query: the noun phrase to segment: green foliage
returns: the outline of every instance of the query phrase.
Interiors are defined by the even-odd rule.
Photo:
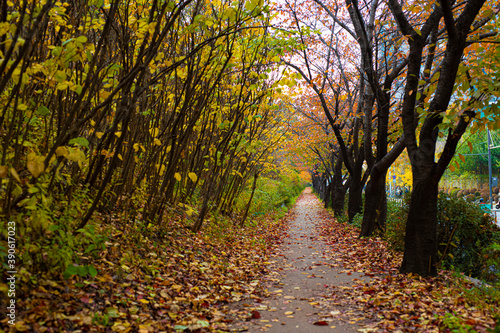
[[[442,329],[447,329],[452,332],[462,333],[463,332],[476,332],[471,326],[463,323],[464,319],[455,313],[452,314],[447,312],[442,320]]]
[[[269,77],[286,40],[276,38],[265,28],[270,18],[266,3],[252,0],[242,7],[238,3],[195,1],[191,4],[144,2],[113,2],[106,4],[100,1],[81,1],[74,6],[64,2],[36,2],[14,1],[5,6],[0,32],[5,51],[0,82],[1,97],[0,142],[0,220],[16,222],[19,256],[27,270],[34,275],[45,273],[83,276],[96,273],[86,261],[97,257],[104,247],[106,225],[100,225],[102,218],[119,220],[125,229],[132,229],[131,240],[140,242],[156,225],[160,234],[168,233],[164,219],[166,207],[175,207],[190,217],[197,215],[202,201],[210,202],[207,214],[219,211],[230,212],[236,197],[244,188],[249,175],[271,169],[272,156],[284,140],[283,121],[288,117],[283,111],[277,112],[273,101],[278,100],[279,77]],[[279,184],[276,198],[272,191],[270,205],[290,205],[295,189]],[[0,254],[6,253],[4,240],[0,238]],[[120,32],[112,27],[128,27]],[[258,212],[268,210],[263,205]],[[38,37],[24,40],[31,35]]]
[[[387,206],[386,238],[390,245],[394,250],[402,252],[404,249],[404,243],[406,222],[408,210],[409,197],[410,195],[408,192],[401,201],[389,200],[388,199]]]
[[[441,192],[438,201],[438,229],[439,251],[442,256],[442,264],[443,268],[449,269],[453,268],[473,277],[484,279],[487,277],[485,267],[484,257],[482,254],[483,249],[488,247],[495,242],[500,241],[500,230],[494,223],[491,216],[483,211],[480,205],[464,201],[466,200],[453,198]]]
[[[358,228],[361,228],[363,219],[363,212],[360,212],[355,215],[351,224],[352,225]]]
[[[85,187],[81,187],[66,183],[71,192],[68,196],[62,191],[58,191],[62,183],[66,181],[63,175],[52,179],[54,191],[50,191],[48,183],[51,181],[47,175],[41,175],[37,183],[29,186],[29,196],[22,201],[22,206],[28,211],[11,217],[16,226],[16,245],[19,259],[27,270],[33,273],[49,272],[56,275],[64,272],[65,278],[74,275],[82,276],[90,273],[93,277],[97,273],[92,266],[80,265],[80,258],[82,254],[87,257],[97,258],[104,247],[106,236],[97,232],[96,224],[89,224],[85,228],[74,231],[76,222],[92,202]],[[1,239],[0,244],[0,256],[5,256],[6,240]],[[0,230],[1,234],[6,234],[6,225],[1,225]],[[73,266],[74,262],[80,266]]]
[[[95,267],[91,265],[85,265],[81,266],[69,265],[63,274],[64,279],[69,279],[70,277],[74,275],[78,275],[82,277],[86,277],[89,273],[91,277],[95,277],[97,275],[97,271]]]
[[[257,186],[255,192],[249,212],[249,216],[254,216],[263,215],[270,211],[281,210],[282,214],[288,210],[294,203],[297,196],[301,193],[305,186],[296,172],[292,172],[291,174],[283,175],[274,178],[264,177],[260,177],[257,182]],[[242,193],[238,198],[235,205],[236,210],[243,211],[247,204],[251,194],[251,179]]]
[[[490,281],[496,281],[497,285],[500,286],[500,243],[493,243],[486,247],[482,250],[483,264],[483,272],[485,280]]]
[[[465,198],[467,202],[471,203],[472,202],[475,200],[476,200],[476,196],[473,194],[467,194]]]
[[[471,203],[461,198],[457,198],[441,192],[438,199],[438,227],[437,234],[439,245],[439,253],[441,257],[441,266],[445,269],[453,269],[464,273],[470,276],[492,282],[498,281],[499,261],[496,243],[500,241],[500,229],[493,221],[491,216],[483,211],[479,204]],[[410,195],[406,195],[402,203],[388,202],[387,238],[394,250],[402,251],[404,247],[405,226]]]
[[[447,170],[447,175],[461,176],[465,173],[472,174],[488,174],[487,135],[487,131],[479,131],[473,134],[472,134],[470,128],[463,137],[459,146],[457,149],[457,153],[450,164],[458,167],[454,168],[455,171]],[[492,145],[495,146],[500,142],[500,135],[497,130],[491,132],[493,142]],[[491,149],[492,161],[500,161],[500,149]],[[500,165],[494,162],[492,165],[493,169],[493,174],[498,174]]]

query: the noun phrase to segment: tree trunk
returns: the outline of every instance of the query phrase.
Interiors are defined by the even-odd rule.
[[[414,183],[406,226],[405,244],[403,261],[400,268],[400,273],[415,273],[424,276],[433,276],[437,275],[437,203],[439,177],[436,177],[434,170],[423,175],[418,174],[422,172],[414,168]]]
[[[340,184],[336,184],[333,188],[333,193],[332,208],[334,212],[334,216],[338,218],[338,217],[342,216],[344,209],[345,201],[345,197],[348,186],[344,186],[342,183],[342,178],[340,178]]]
[[[393,147],[389,153],[384,154],[384,156],[379,159],[371,169],[370,176],[370,180],[367,185],[365,192],[365,204],[363,220],[360,237],[366,236],[367,237],[371,236],[376,231],[385,232],[385,224],[387,216],[386,174],[388,169],[397,158],[403,151],[405,147],[403,136]]]
[[[243,227],[245,221],[247,217],[254,195],[256,187],[258,176],[257,172],[255,175],[254,173],[254,178],[253,182],[251,195],[248,202],[243,216],[240,222],[240,227]]]
[[[368,237],[372,236],[374,232],[378,231],[383,234],[385,231],[385,225],[387,214],[386,178],[387,171],[381,174],[372,174],[365,190],[365,200],[363,220],[360,237],[364,236]]]
[[[342,168],[343,162],[342,157],[340,154],[335,164],[333,173],[332,186],[332,208],[334,212],[335,217],[340,217],[343,213],[345,201],[345,195],[348,187],[349,187],[351,181],[351,177],[347,180],[345,186],[343,183]]]
[[[355,179],[351,182],[351,186],[349,188],[348,216],[350,223],[354,218],[362,209],[362,195],[363,187],[362,182],[361,175],[356,175]]]
[[[363,175],[363,170],[362,168],[364,160],[364,151],[365,150],[361,149],[358,155],[352,171],[351,177],[352,179],[349,187],[349,191],[348,214],[349,222],[352,222],[355,216],[362,211],[363,202],[362,197],[363,187],[367,179]]]
[[[327,182],[330,181],[327,185],[325,183],[325,187],[324,204],[324,208],[328,208],[330,204],[331,199],[331,195],[333,183],[327,177]]]

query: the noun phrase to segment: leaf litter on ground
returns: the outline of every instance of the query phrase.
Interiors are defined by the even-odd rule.
[[[248,298],[255,299],[269,295],[261,286],[260,278],[265,271],[267,254],[274,246],[278,246],[283,228],[271,216],[265,216],[253,226],[241,228],[226,221],[226,226],[216,222],[197,234],[193,234],[180,220],[169,219],[169,230],[162,238],[150,231],[145,234],[142,230],[126,228],[116,219],[100,231],[109,235],[105,250],[101,252],[99,258],[91,261],[98,272],[97,276],[84,278],[75,275],[66,281],[61,275],[37,276],[24,272],[23,281],[18,283],[17,304],[18,311],[15,328],[8,325],[8,318],[0,320],[0,331],[39,332],[183,332],[227,331],[226,325],[234,315],[226,304]],[[90,259],[82,256],[82,260]]]
[[[343,272],[362,272],[371,278],[368,282],[359,280],[354,286],[346,288],[331,288],[337,302],[339,298],[353,309],[352,313],[358,313],[362,318],[349,318],[354,320],[359,319],[368,320],[372,323],[359,331],[372,332],[382,332],[391,331],[410,332],[419,331],[423,332],[452,331],[449,326],[463,329],[470,332],[485,332],[494,328],[500,312],[500,305],[497,297],[490,298],[487,292],[481,300],[475,300],[463,295],[477,287],[474,283],[448,271],[441,271],[438,277],[423,278],[416,275],[405,275],[397,273],[403,256],[391,250],[386,242],[378,238],[359,238],[359,229],[348,224],[336,222],[329,212],[324,211],[319,232],[321,236],[330,247],[336,258],[339,267],[343,267]]]
[[[260,318],[259,308],[240,311],[230,307],[230,303],[249,300],[257,303],[274,292],[267,289],[264,279],[270,272],[269,256],[277,251],[287,233],[287,221],[294,216],[292,211],[277,224],[270,219],[246,228],[214,224],[195,235],[184,227],[182,221],[171,219],[168,233],[158,238],[153,231],[145,235],[137,230],[123,229],[119,220],[112,221],[111,230],[105,249],[92,263],[99,273],[93,278],[72,277],[68,280],[51,276],[24,276],[24,283],[19,283],[16,326],[10,331],[43,332],[194,332],[227,331],[229,323],[236,319],[249,320]],[[385,242],[378,238],[358,238],[360,230],[350,225],[336,222],[329,212],[322,210],[318,234],[329,247],[335,265],[346,273],[361,272],[372,279],[367,282],[359,280],[353,286],[328,286],[330,298],[317,305],[328,310],[329,305],[341,304],[350,311],[330,311],[331,315],[347,321],[367,323],[360,331],[369,332],[450,331],[452,324],[470,331],[484,332],[495,326],[495,317],[499,312],[499,305],[485,297],[474,302],[463,293],[476,287],[473,283],[443,270],[436,278],[422,278],[417,276],[397,274],[402,255],[390,250]],[[0,324],[8,332],[9,327],[5,318]],[[321,320],[316,325],[324,325]]]

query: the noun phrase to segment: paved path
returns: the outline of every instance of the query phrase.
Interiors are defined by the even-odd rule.
[[[273,296],[263,300],[259,303],[249,304],[239,303],[237,307],[247,307],[253,314],[253,318],[247,321],[234,323],[231,330],[255,332],[265,331],[274,332],[357,332],[360,327],[355,320],[345,319],[350,317],[350,309],[342,306],[342,299],[335,296],[336,291],[367,278],[356,272],[342,274],[339,261],[320,237],[317,228],[317,224],[321,217],[317,214],[323,209],[318,199],[307,188],[294,206],[295,214],[289,223],[290,228],[284,240],[280,253],[271,259],[273,273],[268,278],[270,282],[269,290]],[[357,317],[353,312],[352,317]]]

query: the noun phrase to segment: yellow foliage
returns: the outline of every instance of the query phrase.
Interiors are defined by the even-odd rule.
[[[0,166],[0,178],[6,178],[8,174],[8,167],[6,166]]]
[[[27,168],[30,173],[36,178],[43,172],[45,168],[44,163],[45,157],[43,156],[38,156],[34,153],[30,153],[27,157],[28,161],[27,162]]]
[[[196,180],[198,179],[196,174],[192,172],[190,172],[189,174],[188,172],[188,177],[194,182],[198,181]]]

